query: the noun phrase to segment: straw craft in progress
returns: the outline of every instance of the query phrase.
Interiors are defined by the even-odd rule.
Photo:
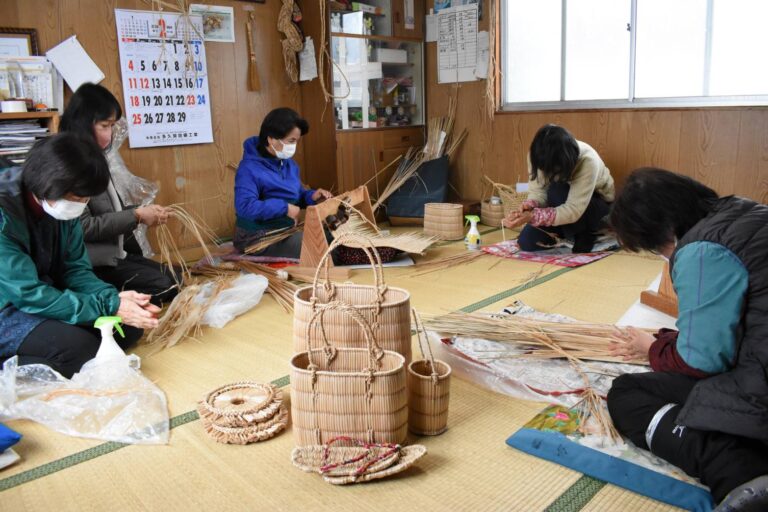
[[[221,387],[211,392],[198,404],[197,409],[206,432],[217,442],[242,445],[265,440],[275,436],[286,427],[288,414],[287,409],[283,402],[283,391],[270,384],[263,384],[247,381],[242,381]]]

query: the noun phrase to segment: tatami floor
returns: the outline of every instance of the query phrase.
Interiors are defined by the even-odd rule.
[[[291,351],[291,318],[267,295],[257,307],[220,330],[208,329],[200,341],[189,340],[171,349],[150,355],[145,348],[138,349],[144,374],[166,392],[173,424],[169,446],[126,446],[68,437],[23,420],[9,424],[25,436],[16,449],[24,460],[0,473],[0,510],[31,511],[150,510],[506,510],[525,511],[670,510],[667,506],[507,447],[503,441],[544,406],[540,403],[522,401],[487,391],[471,383],[453,379],[448,432],[436,437],[408,438],[427,446],[429,453],[416,466],[398,476],[374,483],[342,487],[326,484],[318,476],[300,472],[289,462],[294,440],[290,430],[267,442],[244,446],[215,444],[204,432],[193,410],[196,401],[211,389],[233,381],[248,379],[286,385]],[[485,256],[470,264],[411,278],[412,268],[386,269],[387,284],[409,289],[413,306],[421,312],[496,310],[517,298],[542,311],[556,312],[587,321],[616,322],[662,269],[661,261],[620,253],[576,270]],[[430,251],[425,259],[435,259],[464,250],[461,243],[450,243]],[[370,272],[359,270],[353,272],[354,282],[371,282]],[[485,243],[500,240],[500,231],[486,233]]]

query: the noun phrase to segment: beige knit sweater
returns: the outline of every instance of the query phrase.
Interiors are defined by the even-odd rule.
[[[556,215],[553,225],[557,226],[571,224],[577,221],[584,213],[594,192],[599,193],[606,202],[613,202],[615,194],[614,183],[609,170],[595,150],[585,142],[577,141],[580,152],[579,158],[569,183],[570,188],[566,202],[555,208]],[[536,201],[541,208],[547,207],[547,186],[540,171],[536,180],[529,181],[529,188],[528,199]],[[529,154],[528,159],[528,168],[530,177],[531,165]]]

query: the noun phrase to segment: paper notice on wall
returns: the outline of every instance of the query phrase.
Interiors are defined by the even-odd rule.
[[[415,0],[404,0],[405,14],[405,20],[404,25],[406,30],[414,30],[415,28],[414,2]]]
[[[476,81],[475,72],[478,50],[477,3],[444,9],[438,13],[438,83],[450,83],[472,81]]]
[[[426,16],[425,21],[426,25],[425,42],[436,42],[438,38],[437,30],[437,26],[438,16],[435,14],[431,14]]]
[[[90,57],[77,39],[77,36],[72,36],[53,48],[46,52],[46,56],[56,68],[72,91],[76,91],[83,83],[93,83],[97,84],[105,78],[105,75]]]
[[[318,76],[314,45],[313,41],[311,37],[306,37],[304,46],[299,55],[300,81],[310,81]]]
[[[475,78],[484,79],[488,78],[489,62],[490,55],[489,52],[490,47],[489,42],[489,32],[485,31],[478,32],[477,43],[478,46],[477,59],[475,71]]]

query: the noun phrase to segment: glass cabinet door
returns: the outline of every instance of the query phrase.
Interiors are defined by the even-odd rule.
[[[390,0],[366,0],[359,2],[348,0],[341,1],[330,1],[328,7],[331,26],[331,32],[358,35],[392,36],[392,13]]]
[[[331,40],[333,67],[333,89],[335,98],[336,124],[338,129],[368,128],[423,125],[423,84],[422,43],[411,42],[335,36]]]

